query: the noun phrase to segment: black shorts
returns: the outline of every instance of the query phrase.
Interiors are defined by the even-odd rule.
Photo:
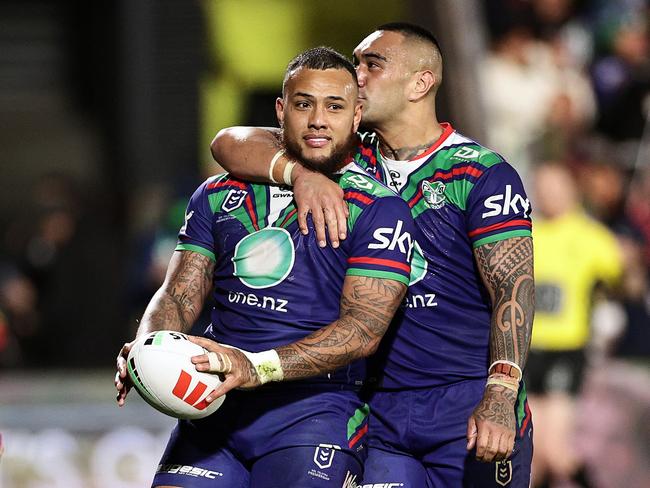
[[[547,351],[530,349],[524,373],[525,382],[527,391],[533,394],[544,394],[554,392],[563,392],[575,395],[579,390],[582,383],[586,362],[584,349],[563,351]]]

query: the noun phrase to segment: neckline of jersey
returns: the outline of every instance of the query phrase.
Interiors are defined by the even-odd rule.
[[[379,156],[385,161],[389,163],[396,162],[408,162],[421,161],[429,156],[444,143],[444,142],[454,131],[452,125],[448,122],[441,122],[440,125],[442,127],[443,131],[439,138],[423,153],[416,156],[408,160],[395,160],[384,155],[381,150],[380,146],[377,147]]]

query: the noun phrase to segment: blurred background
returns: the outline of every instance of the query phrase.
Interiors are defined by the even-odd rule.
[[[445,55],[445,78],[438,97],[439,119],[503,154],[525,179],[534,210],[538,293],[530,392],[536,431],[535,486],[650,487],[650,102],[650,6],[647,0],[331,0],[324,2],[293,0],[125,0],[107,1],[5,0],[0,3],[0,395],[0,432],[5,451],[0,464],[1,487],[147,487],[173,422],[132,395],[124,410],[114,406],[114,358],[122,344],[133,336],[144,307],[162,281],[188,197],[203,179],[219,170],[209,155],[209,142],[220,128],[232,125],[277,125],[273,108],[287,62],[305,48],[327,44],[347,54],[378,24],[398,20],[415,21],[436,33]]]

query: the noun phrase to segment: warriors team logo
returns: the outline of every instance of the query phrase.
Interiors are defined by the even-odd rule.
[[[335,445],[323,444],[319,444],[315,450],[313,459],[315,464],[321,469],[326,469],[331,467],[334,457],[336,450],[341,450],[340,446]]]
[[[277,227],[269,227],[248,235],[241,240],[236,246],[232,260],[234,264],[234,276],[238,277],[240,281],[250,288],[266,288],[274,286],[283,281],[289,274],[294,264],[295,258],[295,251],[293,242],[290,235],[285,229]]]
[[[243,190],[235,189],[231,189],[225,198],[222,206],[222,210],[226,212],[230,212],[238,208],[243,204],[244,200],[248,193],[247,191]]]
[[[495,477],[496,483],[502,486],[507,486],[511,482],[512,478],[512,463],[510,459],[505,461],[501,461],[495,462]]]
[[[414,241],[413,251],[411,261],[411,270],[409,286],[410,286],[418,282],[424,278],[426,274],[428,268],[428,264],[423,254],[422,250],[417,241]]]
[[[438,209],[445,205],[445,197],[444,193],[445,187],[444,183],[438,181],[431,183],[425,180],[421,184],[422,193],[425,200],[428,205],[433,209]]]

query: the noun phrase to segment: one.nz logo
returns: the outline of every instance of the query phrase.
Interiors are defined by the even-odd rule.
[[[290,233],[284,229],[276,227],[267,227],[246,236],[237,243],[234,251],[234,255],[231,259],[234,265],[234,276],[238,277],[243,284],[250,288],[260,289],[272,287],[280,283],[291,273],[295,260],[295,249]]]
[[[444,206],[446,202],[444,193],[445,189],[444,183],[438,181],[431,183],[425,180],[422,183],[421,187],[423,196],[426,202],[430,208],[434,209],[438,209]]]

